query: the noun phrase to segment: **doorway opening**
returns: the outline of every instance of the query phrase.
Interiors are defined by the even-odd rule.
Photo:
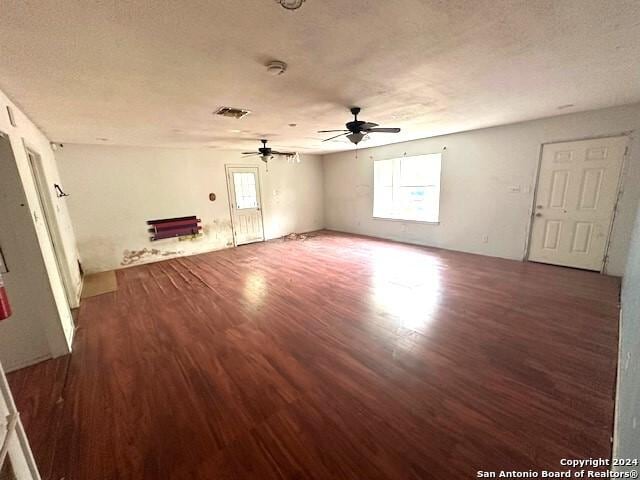
[[[529,261],[544,263],[603,272],[606,264],[608,247],[619,194],[622,169],[627,150],[628,138],[621,136],[547,144],[543,145],[534,200],[528,256]]]
[[[264,235],[259,170],[257,166],[225,166],[227,177],[228,190],[233,237],[235,246],[257,242],[264,241]]]

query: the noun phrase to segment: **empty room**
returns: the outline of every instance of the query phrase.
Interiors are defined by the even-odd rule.
[[[343,0],[26,1],[2,0],[0,7],[0,480],[428,479],[521,478],[638,478],[640,462],[640,2],[628,0],[409,0],[348,2]]]

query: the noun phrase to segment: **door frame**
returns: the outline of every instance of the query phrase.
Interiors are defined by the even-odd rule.
[[[55,214],[55,208],[47,189],[48,183],[40,154],[23,141],[26,156],[37,197],[43,217],[44,225],[47,232],[48,240],[52,248],[58,270],[64,289],[68,304],[70,308],[77,308],[79,305],[77,294],[73,287],[73,282],[68,267],[68,260],[65,252],[62,246],[62,238]]]
[[[603,259],[599,272],[604,275],[609,257],[609,252],[614,224],[622,191],[624,175],[627,169],[631,136],[631,131],[625,131],[617,134],[599,135],[595,136],[545,142],[540,144],[532,198],[529,215],[528,229],[525,241],[524,261],[530,261],[529,258],[531,247],[531,238],[533,231],[533,224],[535,220],[535,206],[537,202],[538,190],[543,157],[543,153],[545,145],[592,140],[624,137],[626,140],[626,144],[619,175],[615,200],[610,224],[608,228]]]
[[[238,246],[235,233],[235,228],[233,216],[233,209],[232,204],[235,200],[234,198],[233,181],[230,174],[230,169],[237,168],[256,168],[256,179],[258,183],[258,196],[260,207],[260,213],[263,236],[263,241],[266,241],[264,222],[264,216],[263,211],[264,211],[262,199],[262,185],[259,164],[225,164],[225,175],[226,179],[229,208],[230,221],[232,230],[232,234],[234,247]]]

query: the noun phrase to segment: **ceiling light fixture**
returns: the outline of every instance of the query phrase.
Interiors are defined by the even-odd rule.
[[[282,7],[288,10],[296,10],[300,8],[305,1],[306,0],[276,0]]]
[[[278,76],[283,74],[286,70],[288,65],[284,62],[276,60],[273,60],[266,65],[267,71],[270,74],[274,76]]]
[[[347,138],[353,143],[357,145],[359,143],[364,139],[365,135],[366,134],[360,133],[353,133],[347,136]]]

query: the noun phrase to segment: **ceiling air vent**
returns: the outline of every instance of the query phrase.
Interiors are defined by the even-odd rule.
[[[249,110],[245,110],[236,108],[226,107],[221,107],[214,113],[217,115],[239,119],[249,114],[250,112]]]

